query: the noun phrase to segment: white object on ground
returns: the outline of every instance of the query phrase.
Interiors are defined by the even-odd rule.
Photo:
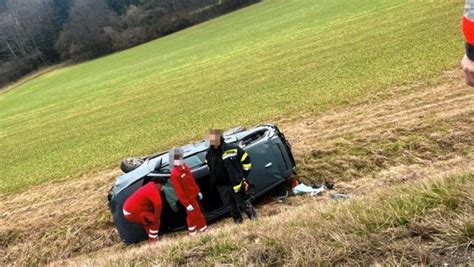
[[[323,192],[324,190],[325,192],[324,186],[322,186],[318,188],[313,188],[302,183],[301,183],[292,189],[292,190],[295,195],[305,194],[309,193],[312,196],[314,196]]]
[[[331,195],[331,199],[348,199],[352,197],[349,195],[337,193],[335,194],[333,194]]]

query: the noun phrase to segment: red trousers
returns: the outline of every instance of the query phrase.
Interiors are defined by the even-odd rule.
[[[196,230],[203,231],[207,230],[207,225],[206,220],[200,208],[199,203],[196,199],[190,202],[194,209],[193,211],[187,211],[187,220],[188,230],[190,234],[192,234],[196,233]]]
[[[155,215],[154,213],[150,212],[144,212],[127,214],[124,209],[124,211],[125,217],[128,221],[139,224],[143,225],[148,235],[149,240],[158,239],[158,235],[160,226],[160,218],[156,216]]]

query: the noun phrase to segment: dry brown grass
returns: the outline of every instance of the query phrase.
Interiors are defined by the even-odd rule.
[[[107,171],[91,175],[79,180],[45,184],[22,193],[7,196],[0,200],[0,264],[36,264],[71,265],[177,263],[301,264],[306,265],[335,263],[348,264],[393,263],[409,264],[466,263],[472,262],[473,222],[472,175],[460,178],[456,175],[474,173],[474,91],[464,86],[458,72],[450,72],[443,75],[435,86],[420,83],[393,90],[392,95],[319,115],[308,114],[296,119],[281,119],[279,125],[292,143],[302,180],[308,182],[335,181],[338,191],[352,194],[356,198],[346,202],[332,202],[325,196],[316,198],[296,197],[283,204],[271,203],[259,207],[260,220],[256,223],[247,223],[242,226],[235,226],[227,220],[214,225],[208,234],[192,239],[182,234],[165,236],[158,246],[137,246],[127,249],[120,243],[118,235],[111,222],[106,203],[106,192],[119,171]],[[406,211],[408,224],[399,217]],[[440,191],[433,190],[435,184]]]
[[[261,265],[305,265],[309,266],[334,264],[357,265],[365,265],[377,263],[390,264],[459,264],[472,262],[474,200],[471,195],[474,188],[474,174],[464,176],[444,176],[432,177],[393,188],[378,188],[371,194],[346,201],[331,201],[324,197],[317,199],[301,196],[305,203],[289,208],[282,204],[279,209],[286,209],[280,216],[264,216],[256,223],[247,221],[244,225],[235,225],[230,222],[214,228],[208,233],[196,237],[166,238],[156,245],[148,245],[104,253],[82,256],[67,262],[54,262],[52,266],[61,266],[65,264],[94,266],[99,265],[134,265],[169,264],[212,265],[216,264]]]
[[[0,228],[0,243],[3,263],[15,263],[20,265],[46,263],[54,260],[68,258],[75,255],[92,252],[102,248],[111,246],[119,243],[119,238],[114,230],[106,204],[106,193],[111,184],[119,173],[118,171],[109,171],[95,174],[92,179],[88,177],[78,180],[47,184],[33,188],[23,193],[10,196],[0,202],[0,217],[2,221]]]
[[[315,180],[339,180],[348,181],[373,175],[384,169],[399,165],[426,165],[435,162],[449,160],[457,156],[467,156],[472,150],[474,140],[474,93],[464,85],[455,72],[449,72],[444,75],[445,80],[437,86],[419,89],[412,93],[394,96],[384,101],[372,102],[336,111],[317,117],[309,117],[285,128],[285,132],[293,145],[299,164],[300,178],[309,182]]]

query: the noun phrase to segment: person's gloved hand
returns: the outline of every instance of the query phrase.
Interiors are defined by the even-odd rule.
[[[466,55],[465,54],[461,62],[462,68],[462,69],[464,73],[466,84],[470,86],[474,86],[474,61],[473,61]]]
[[[191,212],[192,210],[193,212],[194,208],[191,204],[187,206],[186,209]]]
[[[199,192],[198,195],[199,200],[202,200],[203,198],[203,196],[201,192]]]

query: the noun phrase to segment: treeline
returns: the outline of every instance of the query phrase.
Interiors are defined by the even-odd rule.
[[[0,0],[0,86],[7,84],[32,71],[63,61],[82,61],[134,46],[161,36],[169,34],[212,18],[259,1],[260,0],[30,0],[26,1],[10,0]]]

